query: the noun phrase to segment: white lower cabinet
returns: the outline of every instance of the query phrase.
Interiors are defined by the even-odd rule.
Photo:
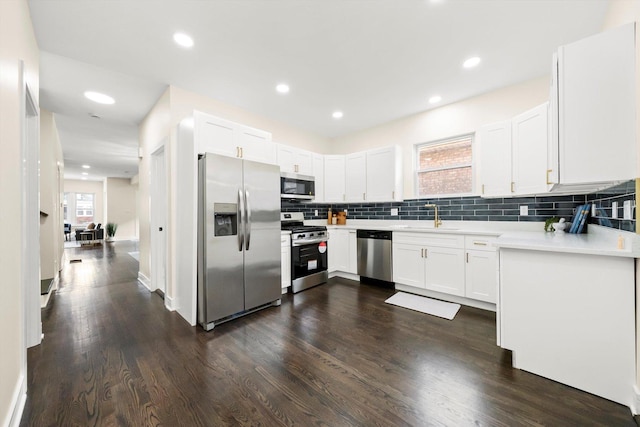
[[[498,262],[495,249],[491,245],[492,236],[467,236],[437,233],[424,233],[396,232],[393,236],[393,279],[395,283],[455,296],[464,297],[495,304],[498,281]]]
[[[289,286],[291,286],[291,257],[290,234],[282,234],[281,237],[281,281],[282,293],[286,293]]]
[[[495,304],[497,301],[497,293],[499,277],[499,263],[497,254],[497,250],[492,244],[496,237],[494,236],[465,236],[466,260],[465,272],[466,276],[466,291],[465,296],[470,298]]]
[[[329,272],[340,271],[349,272],[349,230],[341,230],[331,229],[327,231],[329,235],[328,246],[328,268]]]
[[[357,274],[357,234],[356,230],[340,229],[328,229],[329,240],[328,243],[328,273],[339,271],[353,274]]]

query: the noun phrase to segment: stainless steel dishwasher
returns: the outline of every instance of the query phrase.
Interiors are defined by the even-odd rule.
[[[393,282],[392,265],[392,231],[363,230],[357,230],[357,274],[363,277],[375,279],[389,282]]]

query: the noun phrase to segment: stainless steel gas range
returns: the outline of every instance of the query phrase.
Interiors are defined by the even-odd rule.
[[[292,280],[291,291],[295,293],[326,282],[328,278],[328,234],[325,226],[304,226],[304,214],[300,212],[294,213],[281,213],[281,229],[291,231],[291,274]]]

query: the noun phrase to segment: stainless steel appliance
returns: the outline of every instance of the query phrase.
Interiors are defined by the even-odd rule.
[[[315,196],[315,179],[313,176],[309,176],[298,174],[282,172],[280,180],[280,190],[282,199],[292,199],[300,201],[304,201],[313,200]]]
[[[389,282],[393,282],[392,265],[392,231],[363,230],[357,230],[357,274],[362,277],[375,279]]]
[[[306,226],[303,224],[304,218],[304,214],[299,212],[294,213],[281,213],[281,229],[291,231],[291,274],[292,280],[291,289],[294,294],[314,286],[324,283],[328,280],[328,249],[327,245],[328,237],[327,231],[325,226]]]
[[[199,158],[198,253],[198,321],[205,330],[211,330],[215,325],[269,306],[280,304],[281,290],[280,228],[279,166],[271,165],[207,153]]]

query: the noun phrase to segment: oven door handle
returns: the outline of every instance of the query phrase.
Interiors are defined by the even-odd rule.
[[[292,242],[292,246],[294,247],[303,246],[320,243],[323,242],[327,242],[328,239],[326,237],[324,238],[317,239],[311,240],[306,240],[298,242]]]

